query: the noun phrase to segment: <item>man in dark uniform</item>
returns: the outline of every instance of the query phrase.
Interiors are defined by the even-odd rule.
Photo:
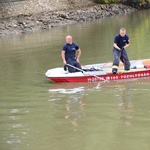
[[[113,46],[114,46],[113,52],[114,56],[114,60],[112,68],[112,73],[115,74],[117,73],[119,64],[119,62],[120,58],[122,62],[123,62],[125,71],[128,72],[126,71],[130,71],[130,63],[128,58],[127,51],[124,49],[126,48],[130,45],[129,38],[128,34],[127,36],[126,34],[126,30],[123,28],[120,29],[120,34],[116,35],[115,37]]]
[[[72,42],[72,38],[71,36],[67,36],[66,39],[66,44],[63,45],[62,50],[62,57],[64,65],[70,64],[71,65],[77,68],[82,69],[80,63],[79,64],[79,59],[81,55],[81,51],[79,47],[76,43]],[[78,72],[81,71],[70,66],[68,66],[68,69],[70,73],[74,72]],[[77,59],[75,54],[76,53],[77,50],[78,54]]]

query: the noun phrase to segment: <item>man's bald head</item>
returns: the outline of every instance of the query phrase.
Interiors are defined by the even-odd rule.
[[[71,44],[72,44],[72,37],[70,35],[66,37],[66,43]]]

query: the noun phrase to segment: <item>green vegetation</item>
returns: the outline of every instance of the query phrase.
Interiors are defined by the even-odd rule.
[[[124,2],[130,3],[133,2],[131,3],[135,2],[136,4],[136,2],[140,4],[140,5],[144,5],[148,2],[150,2],[150,0],[94,0],[98,3],[107,3],[105,4],[110,3]]]
[[[96,3],[107,3],[105,4],[110,3],[116,3],[121,1],[117,0],[95,0]]]

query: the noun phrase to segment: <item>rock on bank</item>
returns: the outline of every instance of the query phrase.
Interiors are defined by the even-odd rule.
[[[12,17],[8,19],[5,19],[1,20],[0,25],[0,36],[4,36],[8,35],[24,33],[30,32],[42,29],[47,29],[64,25],[93,20],[106,17],[112,16],[124,13],[130,12],[134,10],[133,8],[125,5],[119,4],[110,4],[102,5],[98,4],[98,5],[91,6],[83,8],[78,9],[74,9],[61,11],[48,11],[40,13],[34,14],[22,14],[15,17]]]

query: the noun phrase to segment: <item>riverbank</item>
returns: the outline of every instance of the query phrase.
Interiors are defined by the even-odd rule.
[[[106,4],[104,5],[99,4],[92,6],[83,8],[66,10],[62,11],[48,11],[40,13],[34,14],[22,14],[15,17],[13,17],[6,19],[2,19],[0,23],[0,37],[6,36],[9,35],[25,33],[32,32],[43,29],[48,29],[64,25],[72,24],[81,22],[90,21],[101,18],[108,17],[121,14],[124,13],[128,13],[135,10],[134,8],[121,4]]]

